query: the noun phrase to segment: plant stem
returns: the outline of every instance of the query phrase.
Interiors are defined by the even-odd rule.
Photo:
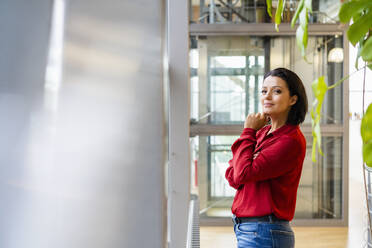
[[[364,109],[365,103],[365,88],[366,72],[366,68],[367,62],[365,62],[364,70],[363,83],[363,88],[362,93],[363,91],[362,100],[362,112],[364,116],[365,113],[365,107]]]
[[[364,161],[362,165],[363,169],[363,175],[365,191],[366,198],[366,202],[368,215],[369,225],[368,224],[369,230],[369,234],[372,236],[371,219],[369,207],[369,201],[367,188],[365,166],[365,165]],[[364,70],[363,83],[362,100],[362,113],[364,116],[365,112],[365,107],[364,109],[365,101],[365,90],[366,72],[366,68],[367,62],[365,62]]]
[[[342,83],[344,81],[350,77],[357,72],[361,70],[366,68],[367,65],[365,65],[365,66],[357,70],[341,79],[334,84],[328,87],[328,90],[332,89],[336,87]]]

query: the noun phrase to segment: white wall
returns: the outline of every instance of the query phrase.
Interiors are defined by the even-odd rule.
[[[361,120],[358,118],[362,116],[362,96],[364,69],[350,76],[349,83],[349,111],[352,116],[349,123],[349,193],[349,234],[348,247],[353,247],[357,244],[367,244],[367,232],[368,218],[366,205],[366,201],[363,178],[362,141],[360,131]],[[372,71],[368,69],[366,71],[366,88],[367,92],[365,96],[365,111],[372,100]],[[352,73],[357,70],[354,67],[357,51],[350,43],[349,48],[350,61],[349,63],[350,67],[349,72]],[[360,58],[359,64],[359,68],[363,67],[364,64]]]

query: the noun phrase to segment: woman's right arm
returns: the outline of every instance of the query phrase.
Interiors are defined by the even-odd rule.
[[[225,176],[231,187],[238,189],[242,184],[236,183],[234,180],[234,170],[233,163],[235,153],[240,153],[240,150],[248,150],[247,153],[252,153],[253,158],[253,152],[256,142],[256,131],[264,127],[267,122],[267,117],[262,113],[253,113],[248,115],[246,119],[244,124],[244,128],[243,132],[238,140],[236,140],[232,146],[233,158],[229,162],[229,166],[226,171]],[[241,148],[240,146],[244,143]]]
[[[235,189],[238,189],[240,185],[235,183],[233,179],[234,169],[231,163],[232,160],[229,161],[229,166],[226,171],[225,173],[225,177],[229,183],[229,185]]]
[[[233,166],[236,154],[242,152],[242,150],[248,153],[252,153],[252,158],[253,156],[253,152],[256,142],[256,130],[249,128],[244,128],[243,132],[239,138],[234,142],[231,148],[233,154],[233,158],[229,161],[229,166],[226,171],[225,173],[225,177],[229,183],[230,186],[236,189],[237,189],[244,184],[238,183],[233,179],[237,176],[234,177],[235,172],[234,171],[234,166]]]

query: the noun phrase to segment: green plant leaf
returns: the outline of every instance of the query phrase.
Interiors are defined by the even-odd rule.
[[[303,39],[304,41],[304,36],[305,32],[302,26],[299,26],[296,31],[296,38],[297,44],[300,49],[302,57],[306,56],[305,55],[305,49]]]
[[[291,26],[293,29],[296,22],[299,17],[299,15],[302,10],[303,9],[305,0],[301,0],[298,5],[297,9],[291,21]]]
[[[353,15],[355,14],[356,10],[350,7],[354,6],[354,4],[350,1],[342,4],[340,9],[339,12],[339,18],[340,22],[344,23],[348,23]]]
[[[319,152],[322,156],[323,154],[321,147],[321,140],[322,138],[320,128],[320,116],[316,116],[316,118],[311,120],[312,124],[312,134],[313,138],[312,151],[312,161],[315,162],[316,162],[316,148],[317,150],[317,147]]]
[[[356,13],[355,16],[354,14],[352,18],[353,22],[353,23],[357,21],[359,18],[363,16],[363,13],[361,12]]]
[[[372,63],[371,63],[366,66],[371,70],[372,70]]]
[[[285,4],[285,0],[279,0],[278,3],[278,7],[275,14],[275,28],[279,33],[279,29],[278,26],[280,25],[282,16],[283,14]]]
[[[312,14],[312,0],[305,0],[305,6],[309,12],[310,11]]]
[[[299,16],[300,20],[300,25],[305,29],[303,30],[307,30],[308,22],[308,10],[305,8],[303,8],[302,11],[301,11]]]
[[[298,47],[300,48],[302,57],[307,61],[305,55],[308,39],[308,16],[307,14],[308,12],[306,8],[303,8],[300,14],[299,13],[300,24],[297,29],[296,32],[296,38]]]
[[[301,54],[304,60],[308,63],[311,63],[307,60],[306,55],[306,50],[308,42],[308,15],[309,11],[312,12],[312,0],[300,0],[297,9],[293,18],[292,17],[291,26],[293,28],[295,24],[298,19],[300,24],[297,28],[296,33],[296,37],[297,45],[299,48],[301,52]]]
[[[364,44],[360,52],[360,54],[364,61],[372,61],[372,39],[370,36]]]
[[[361,49],[359,45],[356,58],[354,66],[355,66],[355,69],[358,69],[359,65],[360,51]]]
[[[324,97],[328,89],[328,87],[324,80],[324,76],[321,76],[312,83],[312,90],[315,97],[314,101],[313,102],[311,110],[312,126],[313,143],[312,160],[316,159],[315,153],[316,148],[316,144],[317,144],[318,150],[323,156],[323,153],[321,149],[321,138],[320,121],[322,104],[324,99]]]
[[[316,122],[314,126],[314,131],[316,135],[317,139],[318,149],[321,155],[324,155],[321,148],[321,141],[322,137],[320,127],[320,117],[319,115],[319,120],[317,121]]]
[[[317,138],[315,134],[313,132],[312,136],[313,136],[312,152],[312,160],[315,164],[316,160],[316,150]]]
[[[317,105],[316,114],[320,115],[320,111],[325,94],[327,92],[328,88],[327,84],[325,83],[324,76],[321,76],[312,83],[312,88],[314,95],[317,100]]]
[[[368,165],[366,166],[372,167],[372,103],[368,106],[367,110],[364,115],[361,122],[361,134],[363,142],[363,161]]]
[[[304,16],[305,20],[304,19],[305,23],[303,26],[304,28],[304,35],[303,42],[305,50],[306,50],[308,42],[308,10],[306,9],[307,10],[303,11],[305,18]],[[301,13],[300,15],[300,20],[301,18]]]
[[[368,0],[361,0],[357,1],[355,0],[351,0],[353,1],[349,1],[342,4],[341,7],[339,11],[339,16],[340,22],[344,23],[348,23],[352,17],[353,17],[357,14],[362,12],[365,9],[367,9],[371,7],[372,5],[372,1]]]
[[[358,41],[366,35],[372,25],[372,11],[369,12],[361,17],[348,28],[347,34],[349,41],[355,46]]]
[[[372,140],[372,103],[368,106],[367,110],[364,115],[361,122],[361,136],[364,143],[371,142]]]
[[[272,19],[272,0],[266,0],[267,10],[267,12]]]
[[[371,142],[363,144],[363,160],[366,164],[367,166],[372,167],[372,140]]]
[[[355,62],[355,67],[358,71],[359,64],[358,66],[360,55],[361,57],[361,50],[363,47],[364,42],[364,38],[363,38],[359,41],[358,46],[357,54]]]

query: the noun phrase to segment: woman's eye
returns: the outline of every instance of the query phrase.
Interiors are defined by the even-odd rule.
[[[280,94],[281,92],[281,90],[276,90],[274,91],[276,94]]]
[[[262,94],[266,94],[268,92],[266,90],[262,90],[261,92]]]

